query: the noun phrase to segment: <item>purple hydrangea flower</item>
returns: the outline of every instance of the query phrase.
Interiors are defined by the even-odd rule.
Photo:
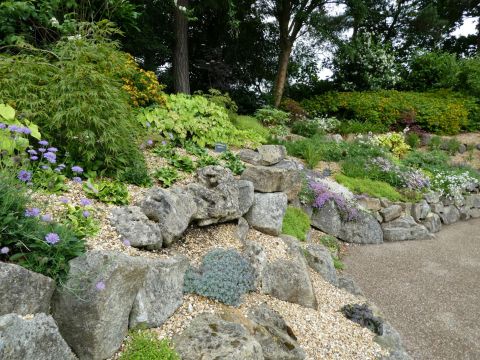
[[[56,163],[56,157],[55,153],[51,152],[48,152],[44,154],[44,158],[47,159],[48,162],[52,163]]]
[[[47,150],[50,152],[56,152],[59,150],[57,148],[53,147],[49,147]]]
[[[90,216],[90,212],[88,210],[84,210],[82,213],[83,217],[88,218]]]
[[[71,168],[72,172],[77,173],[83,173],[83,168],[82,168],[79,166],[74,166]]]
[[[38,160],[38,156],[34,156],[36,155],[32,156],[31,155],[30,160],[34,161]]]
[[[104,282],[102,281],[98,281],[100,282],[97,282],[96,286],[95,286],[98,291],[102,291],[105,290],[106,286]]]
[[[1,123],[0,124],[0,129],[6,129],[7,126],[5,125],[7,124]]]
[[[8,254],[10,250],[9,248],[5,246],[6,247],[2,247],[0,250],[0,253],[3,254]]]
[[[51,214],[46,214],[41,216],[41,220],[45,222],[51,222],[53,219]]]
[[[44,140],[42,140],[38,142],[39,144],[39,145],[43,146],[47,146],[49,144],[48,141]]]
[[[60,240],[60,238],[58,234],[54,233],[49,233],[45,236],[45,240],[48,244],[53,245],[59,242]]]
[[[42,153],[45,153],[46,151],[46,149],[44,148],[39,148],[38,151]]]
[[[79,177],[73,177],[72,180],[73,182],[78,183],[82,183],[82,179]]]
[[[60,198],[60,202],[61,202],[65,204],[67,204],[69,201],[69,199],[65,197],[61,197],[63,198]]]
[[[83,206],[87,206],[92,204],[92,201],[88,199],[84,198],[80,200],[81,205]]]
[[[127,239],[126,238],[123,242],[124,245],[127,246],[131,246],[131,244],[129,240]]]
[[[21,170],[18,175],[18,179],[24,182],[26,182],[30,181],[32,177],[32,173],[28,171],[24,170]]]
[[[26,209],[25,213],[23,214],[27,217],[36,217],[40,215],[40,209],[38,208],[28,208],[30,209]]]

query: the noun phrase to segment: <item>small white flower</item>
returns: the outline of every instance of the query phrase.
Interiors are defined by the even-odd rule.
[[[56,27],[60,25],[58,20],[54,17],[53,16],[50,20],[52,26]]]

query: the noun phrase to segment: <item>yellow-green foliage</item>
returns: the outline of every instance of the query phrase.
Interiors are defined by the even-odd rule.
[[[404,199],[402,195],[390,185],[384,182],[367,179],[352,178],[342,174],[335,174],[335,180],[346,187],[353,192],[357,194],[365,194],[373,197],[380,198],[386,198],[392,201],[400,201]]]
[[[324,114],[336,116],[343,119],[349,119],[380,124],[388,126],[402,120],[405,114],[413,114],[416,121],[424,130],[442,134],[456,134],[462,129],[478,122],[478,116],[479,108],[474,98],[447,90],[441,90],[433,92],[401,92],[393,90],[385,90],[381,91],[329,93],[305,100],[302,104],[312,117]]]
[[[160,340],[155,337],[151,332],[145,331],[132,331],[129,336],[129,338],[126,343],[126,346],[120,357],[120,360],[152,360],[156,359],[161,360],[180,360],[180,356],[171,348],[169,343],[166,339]]]
[[[262,136],[252,131],[240,130],[235,127],[230,120],[227,110],[202,96],[195,95],[191,96],[183,94],[173,94],[166,97],[166,102],[165,106],[144,109],[137,118],[142,125],[162,134],[167,137],[171,134],[177,139],[190,139],[197,144],[201,146],[209,145],[212,146],[218,142],[241,146],[250,146],[254,147],[259,144],[264,140]]]
[[[377,135],[373,138],[373,143],[377,145],[381,146],[385,148],[397,157],[403,157],[410,149],[410,145],[406,144],[404,134],[395,132],[389,132],[389,133]]]
[[[310,229],[310,219],[308,215],[302,209],[293,207],[288,207],[285,215],[283,220],[282,233],[293,236],[302,241],[305,241],[307,234]]]
[[[232,121],[236,128],[240,130],[250,131],[255,133],[261,136],[263,141],[262,142],[266,141],[269,135],[269,130],[260,123],[255,117],[244,115],[236,115],[232,117]]]

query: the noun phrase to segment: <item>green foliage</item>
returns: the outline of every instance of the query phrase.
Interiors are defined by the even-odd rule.
[[[425,130],[436,133],[445,134],[455,134],[466,127],[478,124],[478,105],[473,97],[446,90],[442,90],[427,93],[390,91],[385,90],[374,92],[355,92],[329,93],[306,100],[302,103],[311,116],[326,114],[342,119],[352,120],[379,125],[385,127],[390,127],[403,119],[408,114],[414,114],[414,119],[419,126]]]
[[[209,89],[207,93],[200,91],[195,92],[195,95],[200,95],[219,106],[225,108],[229,113],[234,114],[238,111],[238,105],[233,101],[228,93],[222,94],[222,92],[218,90],[214,89]]]
[[[119,360],[152,360],[156,359],[161,360],[180,360],[180,356],[176,353],[170,344],[167,339],[159,340],[153,333],[146,331],[131,331],[127,340],[125,347],[120,356]]]
[[[251,132],[255,133],[261,137],[260,140],[261,143],[265,143],[270,134],[269,130],[260,123],[255,117],[243,115],[237,115],[233,117],[232,121],[237,129]]]
[[[81,239],[85,237],[89,237],[93,236],[97,234],[100,228],[99,223],[94,217],[94,211],[93,207],[89,206],[82,206],[69,204],[65,204],[66,208],[67,208],[66,213],[61,222],[66,226],[72,229],[75,236]]]
[[[254,290],[254,270],[248,261],[233,249],[215,249],[206,254],[199,269],[190,268],[185,275],[184,286],[184,292],[189,293],[196,293],[222,302],[228,305],[237,306],[241,303],[241,296],[247,292]]]
[[[421,142],[420,137],[417,133],[411,132],[407,134],[405,140],[408,145],[413,149],[415,149],[419,147],[420,143]]]
[[[304,120],[307,116],[307,112],[303,108],[300,103],[294,100],[289,98],[284,98],[286,99],[283,99],[280,105],[280,109],[288,113],[289,113],[290,120],[295,122],[300,120]]]
[[[444,53],[440,52],[429,52],[418,56],[417,56],[412,59],[409,65],[410,71],[405,84],[409,89],[423,91],[430,90],[436,88],[452,88],[456,85],[459,66],[455,54]]]
[[[144,109],[137,117],[138,122],[147,128],[147,123],[151,125],[150,131],[160,132],[166,138],[172,136],[176,139],[183,140],[189,139],[198,145],[203,147],[207,145],[212,146],[219,142],[242,146],[249,145],[253,146],[258,144],[263,140],[261,136],[251,131],[239,130],[230,122],[227,110],[216,104],[201,96],[189,96],[184,94],[168,95],[165,107],[157,107]]]
[[[188,156],[184,156],[176,155],[166,160],[170,165],[177,169],[188,173],[192,173],[195,169],[195,164]]]
[[[311,137],[318,133],[319,131],[318,126],[315,122],[306,120],[299,120],[301,121],[297,121],[291,126],[291,130],[293,134],[295,134],[306,137]]]
[[[158,145],[153,150],[153,152],[161,157],[166,158],[166,159],[174,157],[177,155],[174,147],[170,145],[166,144],[160,144]]]
[[[219,165],[220,163],[220,161],[216,158],[209,155],[204,155],[200,157],[199,157],[196,163],[196,167],[198,168],[202,168],[208,166],[212,166]]]
[[[85,244],[75,236],[73,231],[68,227],[51,222],[43,222],[38,216],[26,217],[26,211],[30,200],[24,187],[15,178],[15,174],[0,169],[0,248],[8,248],[8,253],[0,255],[0,260],[18,264],[28,269],[53,278],[59,283],[63,280],[68,272],[68,261],[83,254],[85,250]],[[56,244],[49,245],[45,238],[50,233],[58,234],[59,240]]]
[[[67,177],[49,167],[45,169],[38,169],[34,173],[32,180],[35,188],[43,190],[49,193],[56,194],[61,193],[69,189],[65,182]]]
[[[255,113],[255,117],[259,122],[265,126],[269,126],[284,125],[288,122],[289,118],[289,114],[281,110],[271,107],[263,107],[265,108],[258,109]]]
[[[158,180],[162,182],[163,186],[167,188],[173,185],[180,177],[177,170],[175,168],[169,167],[163,167],[156,170],[153,176]]]
[[[238,156],[233,153],[229,151],[225,151],[220,157],[221,159],[225,161],[225,167],[231,170],[233,174],[237,175],[241,175],[244,171],[246,167],[245,167],[244,163],[240,160]]]
[[[405,143],[405,138],[403,133],[390,132],[385,134],[381,134],[374,136],[372,140],[373,144],[383,147],[396,157],[401,157],[405,155],[410,149],[409,145]]]
[[[116,32],[107,22],[95,25],[80,24],[76,30],[79,35],[76,39],[62,38],[49,52],[34,49],[12,56],[0,55],[0,99],[12,104],[40,127],[46,138],[54,139],[57,146],[64,152],[68,153],[73,162],[81,165],[88,170],[99,170],[109,173],[115,173],[118,169],[130,165],[131,161],[141,156],[135,144],[135,131],[133,115],[128,95],[122,88],[122,84],[117,71],[125,61],[125,55],[118,50],[118,44],[107,39]]]
[[[345,264],[337,257],[332,257],[335,269],[340,270],[344,270],[345,268]]]
[[[458,151],[461,145],[460,141],[454,138],[452,138],[443,142],[441,148],[445,150],[449,155],[455,155]]]
[[[428,142],[428,146],[430,150],[436,150],[440,149],[442,142],[442,141],[441,137],[435,135],[431,137]]]
[[[448,166],[449,160],[448,156],[444,152],[437,150],[427,152],[421,151],[412,151],[406,155],[405,159],[402,159],[402,163],[407,166],[419,169],[423,169],[429,171],[437,170],[441,168]]]
[[[207,155],[208,153],[206,149],[197,145],[197,144],[191,141],[185,141],[183,145],[184,149],[191,155],[193,155],[199,157]]]
[[[118,170],[116,178],[117,177],[119,181],[124,182],[135,185],[140,186],[147,187],[152,185],[152,181],[149,175],[143,156],[141,156],[136,159],[132,160],[131,165],[122,169]]]
[[[359,305],[361,304],[351,304],[343,306],[341,310],[345,317],[350,320],[362,326],[367,328],[376,334],[381,335],[383,334],[382,325],[382,320],[379,318],[374,316],[372,311],[367,304]]]
[[[365,194],[373,197],[380,198],[384,197],[392,201],[401,201],[405,199],[397,190],[387,183],[382,181],[377,181],[369,179],[361,178],[352,178],[342,174],[335,174],[335,180],[346,187],[353,192],[357,194]]]
[[[370,132],[375,133],[383,133],[388,131],[388,127],[384,124],[376,123],[369,121],[364,122],[353,120],[346,121],[342,121],[338,129],[337,128],[338,133],[343,135],[348,134],[366,134]]]
[[[108,204],[123,205],[127,205],[129,202],[129,194],[126,185],[122,183],[117,181],[103,180],[91,181],[90,179],[83,185],[83,189],[88,197],[100,200],[100,201]]]
[[[334,236],[330,235],[325,235],[320,238],[320,242],[333,254],[338,254],[338,253],[340,250],[340,246],[338,241]]]
[[[305,241],[309,230],[310,230],[310,217],[302,209],[289,206],[286,211],[284,218],[283,217],[282,233],[293,236],[302,241]]]
[[[460,64],[460,71],[458,77],[458,88],[463,92],[468,95],[472,95],[479,99],[480,97],[480,55],[477,54],[476,56],[462,60]]]

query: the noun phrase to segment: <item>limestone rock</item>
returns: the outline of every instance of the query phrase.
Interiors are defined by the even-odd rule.
[[[439,213],[441,219],[443,224],[448,225],[452,224],[460,220],[460,215],[461,215],[459,210],[453,205],[448,205],[450,206],[444,206],[443,210]]]
[[[242,150],[238,152],[237,156],[243,161],[250,164],[256,165],[260,165],[262,157],[261,156],[258,152],[250,149],[242,149]]]
[[[158,223],[162,234],[163,246],[165,247],[170,245],[184,233],[197,209],[193,196],[184,190],[176,188],[170,190],[166,190],[159,188],[153,188],[148,191],[146,196],[141,205],[142,210],[149,219]]]
[[[401,216],[403,210],[401,206],[399,205],[391,205],[391,206],[384,208],[379,211],[382,217],[384,222],[388,222],[393,220]]]
[[[354,295],[360,296],[364,296],[363,292],[361,289],[352,278],[346,275],[343,275],[338,277],[338,287],[345,290]]]
[[[70,271],[64,288],[55,292],[52,302],[53,316],[57,323],[61,334],[80,359],[103,359],[111,357],[121,345],[128,331],[129,315],[138,292],[143,285],[148,267],[146,263],[140,258],[131,257],[118,252],[102,251],[92,251],[70,261]]]
[[[59,332],[56,324],[51,316],[41,313],[39,313],[30,318],[23,318],[16,314],[9,314],[0,316],[0,359],[7,360],[75,360],[76,358]]]
[[[424,199],[430,204],[434,203],[438,203],[440,200],[440,193],[431,191],[433,192],[429,192],[425,194],[424,195]]]
[[[247,238],[249,229],[249,225],[247,221],[242,217],[238,219],[238,221],[236,229],[236,234],[235,232],[236,237],[240,242],[245,243],[245,242]]]
[[[267,256],[265,251],[263,247],[259,244],[253,241],[249,241],[247,240],[244,247],[243,252],[244,257],[249,261],[255,272],[255,287],[258,288],[261,284],[261,280],[263,272],[267,263]]]
[[[415,221],[419,222],[425,219],[426,219],[427,215],[430,213],[431,209],[427,201],[423,200],[419,202],[414,204],[412,208],[412,215],[415,220]]]
[[[254,187],[252,182],[245,180],[237,180],[236,183],[238,187],[239,192],[238,196],[239,196],[238,200],[239,204],[239,212],[242,216],[246,214],[249,210],[253,204],[254,200]]]
[[[308,264],[311,268],[317,272],[327,281],[334,285],[338,285],[337,275],[333,260],[330,252],[325,246],[318,244],[306,244],[304,254]]]
[[[379,211],[382,207],[379,199],[375,198],[365,197],[358,199],[358,204],[364,208],[371,211]]]
[[[240,360],[263,360],[264,358],[262,347],[243,325],[236,323],[223,320],[217,315],[208,313],[204,313],[196,317],[183,332],[172,339],[176,350],[183,360],[215,360],[219,359]]]
[[[441,220],[439,215],[430,212],[422,222],[423,225],[427,228],[429,232],[433,233],[437,233],[441,230],[442,226]]]
[[[38,313],[49,313],[50,301],[55,288],[55,282],[50,278],[45,276],[28,270],[18,265],[8,263],[0,262],[0,282],[1,286],[0,297],[0,315],[11,313],[23,315]]]
[[[188,258],[179,255],[165,259],[157,259],[143,258],[148,266],[148,270],[144,284],[137,294],[130,316],[129,327],[133,328],[137,327],[146,328],[159,327],[168,319],[183,302],[183,290],[184,276],[189,264]]]
[[[283,222],[283,218],[285,214],[287,206],[287,196],[283,193],[255,193],[253,205],[245,216],[245,218],[251,226],[259,231],[272,235],[279,235],[281,231]]]
[[[285,146],[281,145],[261,145],[257,150],[261,158],[260,162],[262,166],[263,165],[268,166],[274,165],[286,158],[287,152]]]
[[[118,207],[113,209],[111,215],[111,222],[124,240],[128,240],[132,246],[139,248],[145,248],[149,250],[161,249],[163,240],[162,233],[159,225],[149,219],[142,211],[140,207],[134,206],[129,206],[127,207]]]
[[[384,235],[384,241],[388,242],[393,241],[418,240],[423,239],[427,239],[432,238],[428,230],[425,226],[418,224],[415,221],[411,216],[406,215],[388,223],[382,224],[382,227]]]

